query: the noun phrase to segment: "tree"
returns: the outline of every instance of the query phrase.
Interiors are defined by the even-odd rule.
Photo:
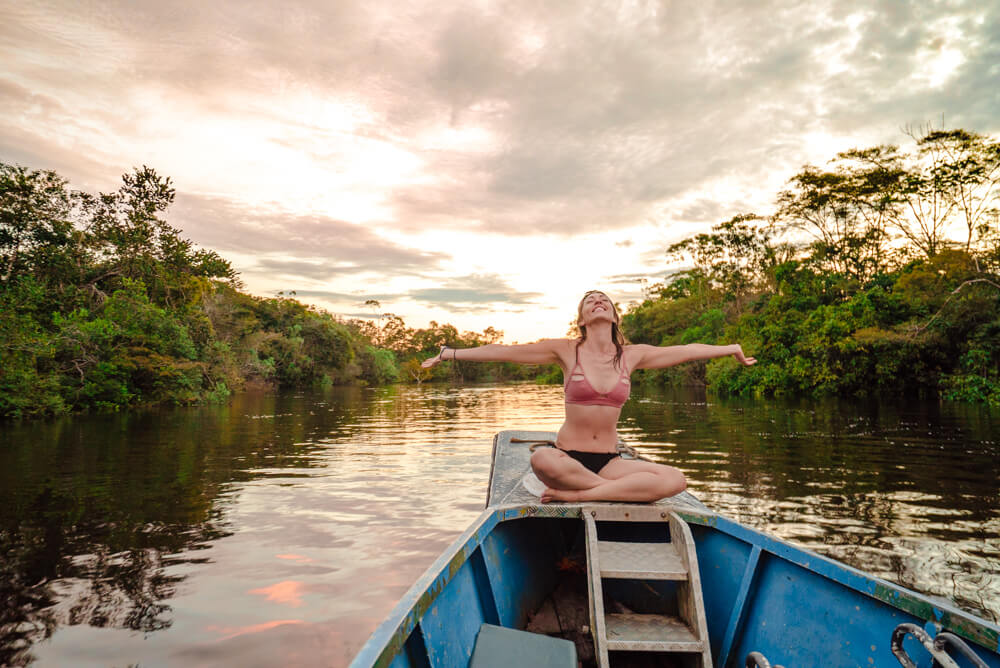
[[[169,177],[163,179],[151,168],[145,166],[122,176],[123,186],[114,193],[100,195],[94,202],[89,231],[99,252],[99,262],[89,283],[97,291],[97,283],[110,279],[142,280],[154,295],[170,304],[174,292],[187,289],[191,277],[235,279],[236,273],[231,264],[212,251],[195,250],[191,242],[181,237],[180,232],[160,217],[174,201],[175,193]]]
[[[376,318],[375,324],[369,331],[369,337],[373,344],[380,347],[383,346],[381,334],[381,322],[382,318],[381,309],[381,305],[379,301],[374,299],[369,299],[364,302],[364,306],[372,308]]]
[[[421,366],[421,361],[415,358],[410,358],[403,365],[403,370],[405,374],[415,382],[419,384],[432,377],[432,371]]]
[[[988,222],[994,219],[997,211],[995,204],[1000,183],[1000,142],[991,141],[983,135],[961,129],[949,130],[928,130],[916,140],[921,154],[932,156],[935,181],[952,207],[961,215],[967,231],[965,250],[969,252],[975,240],[985,236]]]
[[[68,190],[66,181],[51,171],[28,170],[23,167],[10,165],[0,162],[0,283],[6,285],[19,276],[29,273],[47,275],[64,273],[71,266],[70,255],[75,242],[74,227],[71,217],[75,196]]]
[[[773,244],[774,229],[762,224],[765,220],[753,213],[738,215],[729,220],[714,226],[709,233],[699,234],[671,245],[666,252],[668,260],[680,260],[689,255],[694,263],[694,271],[682,272],[673,277],[669,288],[654,286],[654,290],[686,291],[698,277],[704,277],[715,287],[722,290],[726,298],[739,300],[754,290],[766,278],[769,268],[782,261],[793,251],[790,246]]]
[[[900,184],[907,174],[898,147],[894,145],[879,145],[866,149],[853,149],[839,153],[833,161],[839,173],[846,175],[841,195],[852,208],[864,231],[862,237],[867,239],[871,245],[868,259],[872,275],[880,273],[887,267],[887,259],[883,251],[890,237],[888,231],[890,227],[898,227],[902,212],[903,200],[900,194]]]
[[[944,236],[947,225],[955,209],[955,199],[949,195],[949,181],[953,178],[948,167],[948,157],[943,145],[933,141],[928,142],[923,140],[936,132],[928,126],[920,131],[909,127],[905,133],[916,142],[918,149],[917,155],[902,178],[900,192],[911,214],[912,221],[903,222],[898,229],[929,258],[933,257],[944,248],[947,242]]]
[[[886,242],[885,220],[890,203],[878,195],[880,171],[854,167],[846,157],[831,171],[823,171],[807,165],[789,181],[793,187],[779,194],[776,221],[785,228],[805,231],[814,236],[813,251],[814,259],[843,275],[863,282],[880,271]]]
[[[504,333],[502,330],[496,330],[493,326],[489,326],[478,336],[481,341],[481,344],[493,344],[498,343],[503,339]]]

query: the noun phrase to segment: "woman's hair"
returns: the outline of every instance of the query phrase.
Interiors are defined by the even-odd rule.
[[[611,304],[614,317],[612,324],[611,337],[616,349],[616,353],[612,364],[617,368],[621,369],[621,360],[624,349],[625,339],[620,327],[620,316],[612,300],[608,297],[608,300]],[[582,311],[584,302],[588,296],[596,293],[608,296],[603,291],[597,290],[592,290],[585,293],[578,305],[577,329],[580,333],[577,348],[586,340],[587,336],[586,326],[582,324]]]

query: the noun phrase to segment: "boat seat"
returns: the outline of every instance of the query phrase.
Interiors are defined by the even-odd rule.
[[[484,624],[480,627],[469,668],[508,668],[520,666],[536,668],[577,668],[577,657],[575,645],[571,641],[489,624]]]

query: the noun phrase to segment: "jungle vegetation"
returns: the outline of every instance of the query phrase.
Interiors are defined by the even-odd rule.
[[[924,396],[1000,404],[1000,198],[1000,142],[975,132],[924,127],[907,131],[911,146],[883,145],[839,153],[824,167],[805,165],[776,197],[773,215],[742,214],[667,248],[667,260],[687,263],[687,268],[646,289],[646,299],[624,317],[623,329],[632,342],[658,345],[739,342],[760,361],[755,367],[742,369],[730,358],[643,374],[650,383],[702,383],[721,393],[765,395]]]
[[[47,415],[90,409],[115,410],[134,405],[220,400],[248,386],[328,386],[336,384],[456,379],[474,381],[533,377],[536,372],[511,365],[442,365],[429,372],[418,363],[445,344],[462,348],[500,340],[502,331],[462,332],[448,324],[413,330],[393,315],[374,322],[339,318],[281,294],[269,299],[246,294],[233,266],[215,252],[198,249],[164,218],[176,194],[171,182],[146,166],[124,175],[118,191],[95,195],[73,190],[59,174],[0,162],[0,417]]]
[[[642,383],[702,383],[723,394],[922,395],[1000,404],[1000,142],[972,131],[924,128],[908,130],[913,146],[883,145],[839,153],[825,167],[804,166],[776,197],[773,215],[742,214],[666,248],[665,265],[687,267],[647,288],[645,299],[624,313],[623,329],[630,342],[660,345],[740,342],[760,363],[742,370],[730,358],[637,374]],[[248,295],[232,265],[213,251],[199,249],[164,219],[176,193],[170,181],[146,166],[124,175],[118,191],[94,195],[71,189],[59,174],[0,162],[0,417],[48,415],[89,409],[116,410],[133,405],[221,400],[245,387],[441,381],[562,380],[558,367],[537,368],[508,364],[448,364],[422,370],[420,362],[443,346],[468,347],[502,340],[501,331],[461,332],[448,323],[416,330],[372,300],[373,319],[346,319],[300,303],[291,294],[267,298]]]

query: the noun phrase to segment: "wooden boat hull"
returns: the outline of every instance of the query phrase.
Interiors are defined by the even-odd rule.
[[[944,629],[963,638],[987,666],[1000,668],[1000,627],[955,608],[733,522],[684,497],[655,504],[553,504],[523,503],[517,482],[524,469],[526,446],[509,442],[513,438],[538,435],[503,431],[496,441],[487,508],[408,591],[362,649],[351,666],[467,666],[481,624],[487,623],[523,629],[577,562],[585,515],[628,516],[628,524],[606,522],[608,532],[630,532],[632,539],[658,541],[668,511],[674,511],[688,523],[695,545],[714,666],[742,665],[750,652],[761,652],[774,664],[793,666],[898,666],[889,641],[899,623],[915,624],[934,636]],[[919,666],[931,666],[930,655],[910,636],[902,645]],[[618,592],[632,606],[654,605],[659,593]],[[959,658],[956,665],[973,665]]]

